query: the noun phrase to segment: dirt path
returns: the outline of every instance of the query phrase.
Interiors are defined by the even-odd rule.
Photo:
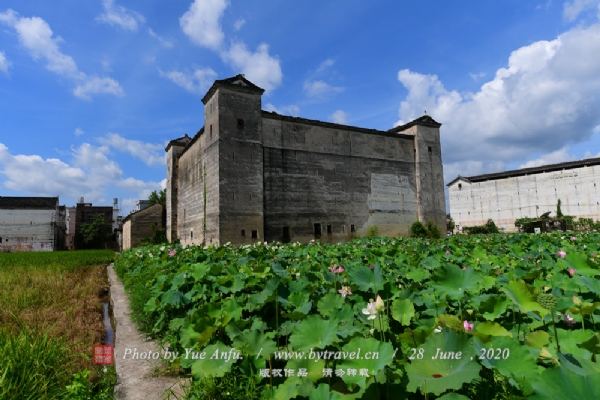
[[[152,377],[153,372],[163,363],[164,352],[155,342],[145,337],[136,327],[130,318],[131,311],[129,307],[129,302],[122,283],[117,276],[111,264],[108,268],[109,281],[111,286],[110,291],[111,302],[116,327],[115,332],[115,346],[114,353],[117,381],[115,388],[115,399],[122,400],[148,400],[183,399],[183,391],[177,378],[163,377]],[[158,351],[158,360],[148,360],[148,354],[156,354]],[[138,359],[133,359],[137,351]],[[164,393],[171,390],[174,394]]]

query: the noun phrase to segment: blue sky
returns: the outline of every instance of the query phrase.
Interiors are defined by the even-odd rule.
[[[0,196],[60,196],[62,204],[73,205],[79,196],[96,205],[107,205],[119,197],[124,215],[153,190],[163,188],[166,173],[164,147],[168,141],[188,133],[191,137],[204,125],[201,99],[213,81],[241,73],[265,90],[263,109],[313,119],[386,130],[427,113],[443,124],[441,129],[445,182],[463,176],[600,156],[600,0],[480,2],[348,0],[290,2],[271,0],[93,0],[85,1],[5,0],[0,7]]]

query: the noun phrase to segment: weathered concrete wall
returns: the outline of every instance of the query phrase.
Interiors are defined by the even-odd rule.
[[[457,226],[466,226],[483,225],[490,217],[499,228],[503,228],[508,232],[513,232],[517,230],[513,223],[516,219],[526,217],[536,217],[550,211],[555,215],[557,201],[561,198],[561,209],[563,214],[586,218],[600,219],[600,189],[596,186],[600,185],[600,166],[595,165],[559,171],[545,172],[535,174],[488,181],[471,183],[463,179],[456,182],[449,186],[449,194],[451,214]]]
[[[416,171],[417,200],[418,206],[417,211],[419,220],[425,224],[430,222],[434,222],[444,236],[446,233],[446,220],[445,216],[446,212],[444,191],[439,189],[444,187],[443,176],[443,170],[439,129],[425,126],[414,125],[402,133],[414,136],[415,140],[414,151],[414,159]]]
[[[283,240],[285,226],[291,229],[291,240],[306,241],[315,238],[315,224],[321,224],[321,241],[345,241],[352,237],[352,227],[360,235],[366,235],[369,226],[377,225],[381,235],[406,235],[417,217],[416,212],[417,203],[413,149],[413,137],[404,135],[370,131],[337,125],[313,124],[292,121],[265,113],[263,121],[265,207],[265,240]]]
[[[131,234],[132,226],[131,220],[127,220],[123,222],[122,233],[122,250],[124,251],[132,248],[131,238]]]
[[[162,221],[163,207],[159,203],[128,216],[123,225],[123,250],[139,246],[144,238],[152,239],[153,234],[153,225],[159,228],[162,227]]]
[[[11,209],[9,210],[0,210],[0,252],[44,251],[53,251],[55,244],[55,238],[56,210],[23,210]]]
[[[173,144],[167,152],[167,167],[166,200],[166,234],[167,238],[171,243],[177,239],[178,216],[177,213],[178,195],[179,189],[178,185],[179,167],[178,156],[183,152],[184,147],[179,145]]]
[[[221,88],[217,92],[219,107],[219,146],[220,198],[219,231],[221,243],[230,242],[237,245],[265,241],[263,215],[263,163],[261,98],[259,94],[240,93]]]
[[[204,132],[193,139],[189,148],[179,157],[178,200],[177,208],[178,212],[177,231],[182,244],[201,244],[204,240],[207,245],[218,243],[219,235],[219,129],[218,108],[213,103],[213,112],[209,114],[205,113],[205,123]]]

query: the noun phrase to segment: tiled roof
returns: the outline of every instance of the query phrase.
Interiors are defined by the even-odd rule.
[[[8,197],[0,196],[0,209],[33,209],[37,210],[41,209],[48,210],[56,209],[58,205],[59,199],[58,197]]]
[[[443,124],[436,122],[430,115],[425,115],[418,118],[403,125],[388,130],[388,132],[400,132],[405,130],[415,125],[425,126],[429,127],[438,128]]]
[[[503,179],[513,177],[536,174],[555,171],[566,170],[587,166],[600,165],[600,158],[591,158],[580,160],[546,165],[537,167],[525,168],[495,173],[486,174],[468,177],[459,176],[447,185],[448,187],[461,178],[471,182],[480,182],[490,180]]]
[[[219,87],[222,87],[253,94],[263,94],[265,90],[257,86],[245,78],[243,74],[239,74],[233,77],[221,80],[216,80],[202,100],[203,104],[206,104],[208,100],[214,93]]]
[[[169,150],[171,146],[179,146],[183,147],[187,145],[191,139],[186,133],[184,136],[170,141],[165,149],[165,152]]]

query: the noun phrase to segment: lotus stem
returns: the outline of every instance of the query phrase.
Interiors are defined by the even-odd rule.
[[[552,319],[554,331],[555,332],[555,336],[557,344],[557,349],[559,353],[560,351],[559,339],[558,337],[556,328],[555,324],[555,320],[553,311],[551,310]]]

